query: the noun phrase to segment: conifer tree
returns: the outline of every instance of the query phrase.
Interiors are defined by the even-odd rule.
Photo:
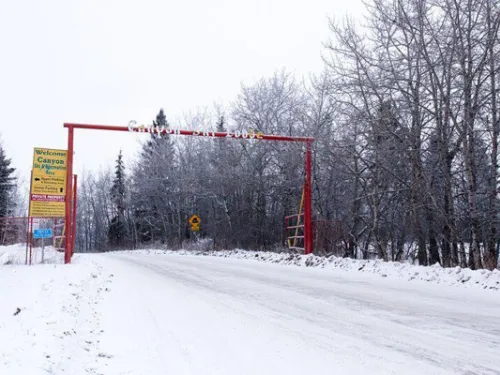
[[[111,191],[111,196],[114,207],[115,213],[111,222],[108,234],[110,245],[117,246],[123,245],[127,237],[127,229],[125,216],[126,204],[125,167],[124,165],[122,151],[120,150],[116,163],[115,170],[115,175]]]
[[[0,217],[4,217],[9,215],[12,208],[12,199],[11,194],[14,189],[16,184],[16,180],[13,174],[16,169],[11,167],[11,161],[12,160],[8,159],[2,146],[0,144]]]

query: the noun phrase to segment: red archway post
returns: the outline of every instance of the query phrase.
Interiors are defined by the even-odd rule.
[[[69,264],[71,262],[72,252],[72,188],[73,162],[73,153],[74,131],[74,127],[70,125],[67,126],[68,130],[68,138],[67,161],[66,186],[65,207],[65,249],[64,260],[65,264]]]
[[[249,139],[273,141],[298,142],[303,142],[306,144],[305,167],[304,204],[304,251],[307,255],[313,252],[312,203],[312,156],[311,145],[314,140],[312,137],[302,137],[271,135],[267,135],[260,132],[254,133],[252,137],[247,132],[245,137],[242,132],[223,132],[207,131],[185,130],[174,130],[167,128],[162,128],[152,131],[157,134],[165,134],[223,138],[240,139]],[[73,226],[77,226],[72,217],[72,208],[77,206],[72,203],[73,152],[74,129],[102,130],[145,133],[150,133],[152,129],[142,126],[119,126],[88,124],[70,123],[64,123],[64,127],[68,129],[68,148],[67,167],[65,225],[66,238],[65,257],[65,263],[70,263],[73,250]]]
[[[312,141],[306,141],[305,166],[305,174],[304,197],[304,250],[305,254],[311,254],[313,251],[313,239],[312,216],[312,160],[312,156],[311,145]]]
[[[76,237],[77,209],[77,174],[73,175],[73,186],[72,217],[72,231],[71,256],[73,255],[76,244]]]

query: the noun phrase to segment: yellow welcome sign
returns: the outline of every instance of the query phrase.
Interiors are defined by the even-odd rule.
[[[30,192],[30,216],[37,217],[61,217],[65,216],[66,176],[67,170],[67,151],[63,150],[40,148],[34,148],[31,185]]]

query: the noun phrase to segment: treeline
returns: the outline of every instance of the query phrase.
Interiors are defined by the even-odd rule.
[[[336,255],[391,260],[413,259],[424,265],[438,262],[447,267],[456,265],[492,269],[498,265],[498,155],[500,83],[500,3],[489,0],[372,0],[366,4],[368,16],[362,26],[350,21],[330,22],[332,37],[326,48],[324,73],[304,83],[283,71],[244,88],[229,108],[192,118],[188,127],[261,131],[270,134],[315,136],[313,167],[314,218],[342,222],[342,246],[335,248]],[[174,136],[149,136],[138,158],[126,171],[120,156],[114,173],[85,177],[80,190],[79,245],[84,250],[163,243],[169,246],[180,246],[192,236],[187,225],[187,217],[195,211],[202,219],[202,235],[213,239],[215,248],[241,247],[255,249],[281,248],[284,243],[284,215],[297,213],[303,179],[303,151],[299,145],[220,139],[191,139]],[[160,126],[169,124],[161,110],[153,124]]]
[[[18,181],[15,175],[15,169],[12,165],[11,160],[7,155],[2,144],[0,142],[0,245],[11,244],[13,239],[17,239],[18,229],[17,227],[18,223],[8,218],[16,216],[24,216],[24,212],[20,211],[22,204],[20,204],[21,200],[19,194],[19,190]]]
[[[11,162],[6,153],[2,144],[0,142],[0,218],[6,218],[15,215],[18,202],[16,195],[17,189],[17,180],[14,173],[16,169],[12,167]]]

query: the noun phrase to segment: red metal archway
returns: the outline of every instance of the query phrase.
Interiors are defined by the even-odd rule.
[[[65,228],[66,235],[65,242],[65,264],[70,263],[74,248],[74,238],[76,231],[76,210],[72,210],[72,186],[74,143],[74,129],[100,130],[130,132],[180,135],[193,136],[225,138],[269,141],[302,142],[306,144],[305,159],[304,205],[304,251],[306,255],[313,252],[312,206],[312,181],[311,172],[312,156],[311,145],[315,138],[309,137],[301,137],[270,135],[266,135],[260,132],[251,131],[247,132],[243,131],[225,132],[186,130],[177,130],[165,127],[139,126],[133,121],[127,126],[118,126],[72,123],[64,123],[64,127],[68,129],[68,148],[66,197]]]

